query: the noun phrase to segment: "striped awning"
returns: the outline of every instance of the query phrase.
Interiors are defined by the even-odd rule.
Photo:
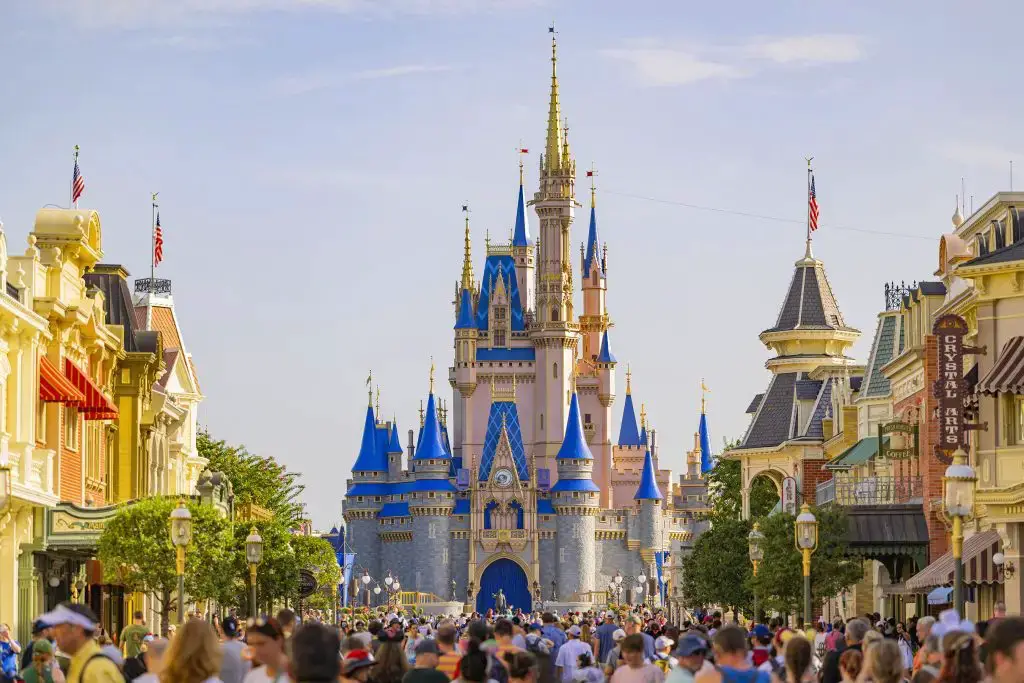
[[[63,403],[67,405],[78,406],[85,402],[86,396],[62,373],[44,356],[41,356],[39,365],[40,375],[40,398],[45,402]]]
[[[1007,341],[989,372],[977,383],[977,392],[991,395],[1000,394],[1024,394],[1024,337],[1016,336]]]
[[[962,555],[965,583],[969,585],[1003,583],[1003,578],[992,560],[993,555],[1000,550],[1001,541],[997,530],[990,530],[972,535],[964,541]],[[951,550],[933,562],[906,582],[906,587],[921,591],[940,586],[952,585],[955,565]]]
[[[118,411],[115,405],[102,392],[90,378],[76,365],[69,359],[65,358],[65,373],[74,385],[84,396],[84,401],[79,407],[79,412],[85,420],[94,420],[117,419]]]

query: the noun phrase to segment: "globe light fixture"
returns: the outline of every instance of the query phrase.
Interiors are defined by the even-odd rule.
[[[183,625],[185,610],[185,596],[184,579],[186,548],[192,540],[192,517],[184,500],[179,500],[178,504],[172,511],[170,515],[170,530],[171,540],[176,550],[176,570],[178,582],[178,623]]]
[[[801,512],[796,518],[794,526],[796,548],[802,552],[803,558],[804,606],[804,624],[812,624],[811,567],[811,555],[816,550],[818,542],[818,523],[808,504],[804,503],[801,507]]]
[[[954,607],[963,618],[965,606],[963,551],[963,523],[973,516],[977,476],[974,470],[967,462],[967,453],[962,449],[957,449],[954,454],[952,464],[947,467],[943,479],[943,501],[945,516],[952,521],[952,553],[954,561],[954,577],[953,581]]]

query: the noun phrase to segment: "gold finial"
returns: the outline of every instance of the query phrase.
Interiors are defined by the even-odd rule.
[[[560,171],[563,165],[562,160],[563,147],[562,132],[560,125],[561,119],[556,64],[557,66],[557,34],[553,22],[549,29],[552,42],[552,58],[551,87],[544,164],[544,168],[548,173]]]
[[[700,386],[701,390],[701,414],[705,414],[706,402],[706,394],[710,393],[710,389],[706,385],[702,377]]]
[[[433,395],[434,391],[434,383],[435,367],[433,357],[431,357],[431,363],[429,375],[429,394]]]
[[[577,392],[577,375],[575,371],[571,373],[572,391],[573,395]]]
[[[372,370],[371,370],[366,380],[366,385],[368,392],[368,406],[373,407],[373,401],[372,384],[373,386]]]
[[[419,416],[420,418],[420,427],[422,428],[425,423],[425,413],[422,399],[420,402]]]
[[[626,377],[626,394],[629,395],[631,394],[631,366],[627,362]]]
[[[464,258],[461,283],[462,289],[471,291],[473,283],[473,275],[471,253],[471,244],[469,218],[469,208],[468,203],[462,205],[462,210],[465,215],[464,250]]]
[[[489,234],[489,228],[488,228],[485,233],[485,247],[487,251],[487,252],[489,256],[490,250],[490,242],[491,242]]]
[[[590,170],[588,170],[586,175],[590,178],[591,190],[591,204],[592,208],[596,207],[596,177],[598,173],[595,165],[593,161]]]
[[[376,408],[375,412],[379,420],[380,410],[380,389],[378,384],[376,387]]]
[[[645,403],[641,403],[641,408],[640,414],[641,420],[641,427],[642,429],[646,428],[646,414]]]

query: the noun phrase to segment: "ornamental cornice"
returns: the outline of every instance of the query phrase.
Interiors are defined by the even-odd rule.
[[[588,507],[578,504],[563,505],[556,502],[554,506],[557,515],[593,516],[597,517],[600,513],[599,509],[596,505],[593,507]]]
[[[375,519],[378,510],[354,509],[343,511],[343,518],[348,521],[367,519]]]
[[[384,543],[407,542],[411,542],[413,539],[413,533],[410,531],[388,531],[379,533],[381,539]]]
[[[622,540],[626,539],[626,532],[623,530],[597,530],[595,533],[595,540]]]
[[[421,506],[410,503],[409,507],[411,515],[415,517],[438,516],[452,516],[453,505],[447,507],[436,504]]]
[[[468,540],[470,537],[470,532],[467,530],[454,530],[450,532],[450,538],[457,540]]]
[[[676,541],[687,541],[692,539],[693,535],[692,531],[676,531],[669,533],[669,539]]]
[[[541,530],[537,532],[537,537],[542,540],[552,540],[556,538],[557,532],[550,530]]]

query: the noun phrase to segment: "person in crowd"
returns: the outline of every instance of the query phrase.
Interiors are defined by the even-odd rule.
[[[102,644],[100,650],[102,655],[107,657],[116,664],[119,670],[123,673],[125,660],[121,651],[111,641],[105,644]]]
[[[621,643],[627,636],[625,630],[621,629],[617,629],[613,634],[613,647],[609,652],[608,656],[603,664],[606,675],[611,676],[618,667],[625,663],[621,651]]]
[[[931,683],[937,679],[942,665],[943,655],[941,647],[941,640],[938,634],[930,630],[928,635],[915,656],[915,661],[920,663],[911,676],[911,683]]]
[[[250,672],[251,664],[244,656],[246,644],[242,642],[241,624],[236,616],[227,616],[222,623],[224,641],[221,646],[221,663],[219,669],[219,674],[224,683],[242,683],[245,677]],[[177,633],[172,640],[172,646],[177,639]]]
[[[52,644],[47,640],[41,639],[37,642],[33,642],[32,659],[31,664],[20,672],[20,679],[25,683],[63,683],[65,679],[55,659]]]
[[[838,616],[833,618],[831,625],[831,630],[826,636],[825,642],[826,646],[826,652],[830,652],[837,649],[837,641],[843,637],[843,633],[844,623],[842,618]]]
[[[552,643],[551,650],[551,655],[557,661],[558,652],[561,647],[567,640],[567,635],[557,626],[557,620],[553,614],[549,612],[545,612],[542,616],[543,627],[541,632],[544,637]]]
[[[159,676],[166,652],[170,644],[168,640],[163,638],[153,638],[144,642],[141,656],[144,666],[144,672],[135,679],[135,683],[159,683]]]
[[[376,661],[372,653],[366,650],[356,649],[346,654],[342,662],[342,670],[341,679],[342,683],[368,683],[370,672]]]
[[[419,626],[413,618],[405,628],[404,654],[410,665],[414,664],[416,657],[416,646],[425,639],[424,635],[420,633]],[[400,625],[401,623],[396,617],[395,621]]]
[[[941,683],[980,683],[983,679],[974,632],[956,630],[945,633],[942,637],[941,642],[943,653],[943,661],[937,681]],[[884,680],[875,683],[889,683]]]
[[[143,611],[135,611],[133,615],[133,622],[122,629],[119,640],[122,652],[125,658],[137,658],[141,651],[143,640],[146,635],[150,634],[150,629],[146,626]]]
[[[579,626],[573,625],[566,632],[568,639],[558,651],[555,660],[556,679],[562,683],[572,683],[578,664],[579,656],[584,653],[592,653],[591,645],[581,640],[582,631]]]
[[[641,617],[635,614],[631,614],[625,621],[625,632],[627,636],[636,634],[640,635],[643,640],[644,646],[644,656],[647,661],[653,662],[655,658],[654,638],[641,630],[643,623]]]
[[[712,643],[716,664],[714,668],[702,671],[695,676],[695,683],[770,683],[770,674],[752,668],[746,657],[746,633],[740,627],[729,624],[718,629],[712,639]]]
[[[876,639],[865,639],[864,657],[863,668],[861,674],[861,683],[900,683],[903,679],[903,659],[898,645],[894,640],[883,638]]]
[[[22,649],[20,665],[20,669],[28,668],[33,662],[33,651],[34,645],[37,640],[47,640],[52,646],[55,645],[52,629],[48,628],[41,621],[37,620],[32,624],[32,640]]]
[[[506,652],[503,657],[504,663],[508,670],[511,683],[537,683],[538,679],[538,664],[537,659],[532,653],[522,650]],[[603,674],[601,679],[603,682]]]
[[[440,653],[438,660],[437,669],[443,673],[450,679],[456,678],[456,671],[461,656],[457,651],[455,646],[457,634],[454,624],[450,622],[444,622],[438,626],[435,637]]]
[[[822,676],[821,683],[841,683],[841,677],[839,669],[839,658],[846,649],[862,652],[862,641],[870,629],[869,622],[857,617],[845,625],[845,638],[846,644],[845,648],[833,650],[827,654],[822,666]]]
[[[459,673],[456,683],[489,683],[494,680],[489,677],[490,661],[487,653],[482,650],[480,642],[475,638],[471,638],[468,643],[466,653],[460,662]]]
[[[99,629],[97,617],[88,606],[78,603],[65,602],[40,617],[40,621],[46,626],[52,628],[58,649],[70,657],[66,679],[68,683],[123,683],[124,679],[122,673],[114,662],[102,654],[95,637]]]
[[[677,664],[677,660],[670,654],[675,642],[666,636],[661,635],[655,639],[655,658],[653,663],[661,669],[663,673],[667,675]]]
[[[627,636],[619,643],[625,664],[616,668],[610,679],[611,683],[663,683],[664,675],[661,669],[649,661],[645,653],[645,642],[641,633],[637,632]]]
[[[159,683],[215,683],[223,681],[218,677],[222,663],[222,656],[215,632],[211,625],[201,620],[194,619],[186,622],[180,627],[165,654],[159,675]]]
[[[605,679],[604,673],[600,666],[596,663],[592,649],[588,642],[581,639],[580,643],[585,643],[590,651],[580,653],[577,659],[577,665],[573,675],[573,683],[603,683]]]
[[[789,639],[783,650],[784,660],[783,668],[775,674],[777,680],[781,683],[811,683],[816,680],[813,665],[813,658],[814,654],[812,642],[804,636],[798,634]]]
[[[610,610],[605,613],[604,621],[595,631],[592,640],[592,644],[597,657],[597,661],[604,662],[607,658],[609,652],[616,646],[612,636],[618,628],[615,622],[615,613]]]
[[[357,638],[362,642],[364,650],[370,651],[373,638],[373,636],[367,629],[365,620],[356,620],[353,625],[353,631],[350,635]]]
[[[290,656],[288,662],[289,679],[295,683],[335,683],[340,680],[345,681],[350,674],[347,670],[342,674],[342,663],[339,656],[340,644],[338,632],[334,629],[317,623],[309,623],[297,627],[289,641]],[[372,657],[364,651],[355,651],[362,653],[372,661]],[[345,658],[347,662],[354,652]],[[360,683],[366,680],[364,675]]]
[[[753,667],[760,667],[771,660],[772,656],[771,651],[771,645],[773,638],[773,634],[769,627],[763,624],[757,624],[752,631],[752,639],[753,647],[751,653]]]
[[[916,623],[915,632],[917,640],[922,646],[917,651],[914,658],[913,667],[914,673],[923,666],[924,657],[923,652],[925,648],[923,646],[926,642],[936,621],[935,617],[929,616],[923,616],[918,619]]]
[[[0,624],[0,681],[7,683],[15,681],[18,677],[19,663],[19,655],[21,652],[20,644],[14,639],[7,624]]]
[[[1024,618],[1002,616],[988,631],[986,644],[988,651],[985,667],[990,683],[1015,683],[1024,680]]]
[[[494,626],[494,635],[497,645],[496,655],[501,663],[505,664],[504,657],[506,653],[518,651],[521,649],[514,644],[514,626],[512,621],[507,619],[498,619]]]
[[[246,641],[252,655],[252,669],[244,676],[244,683],[288,683],[287,667],[288,659],[285,650],[285,633],[280,623],[275,618],[267,619],[249,619],[246,628]]]
[[[450,680],[447,675],[437,669],[440,652],[436,642],[432,639],[423,638],[415,648],[415,660],[413,668],[406,672],[401,683],[448,683]]]
[[[276,616],[277,621],[281,628],[286,641],[291,638],[296,626],[297,621],[296,614],[293,610],[285,608],[280,610],[279,610]]]
[[[675,654],[677,664],[666,677],[666,683],[693,683],[696,674],[706,669],[713,668],[707,659],[708,643],[698,631],[691,631],[681,636]]]
[[[848,649],[839,657],[839,667],[842,683],[856,683],[860,675],[863,664],[863,655],[860,650]]]
[[[375,654],[376,662],[370,671],[369,680],[373,683],[400,683],[409,667],[408,661],[405,657],[403,645],[404,637],[401,626],[378,630],[377,638],[379,645]]]
[[[543,637],[541,631],[542,627],[540,623],[535,622],[530,625],[529,630],[525,638],[527,652],[534,656],[536,663],[536,683],[558,683],[555,674],[554,659],[551,653],[551,642]]]

